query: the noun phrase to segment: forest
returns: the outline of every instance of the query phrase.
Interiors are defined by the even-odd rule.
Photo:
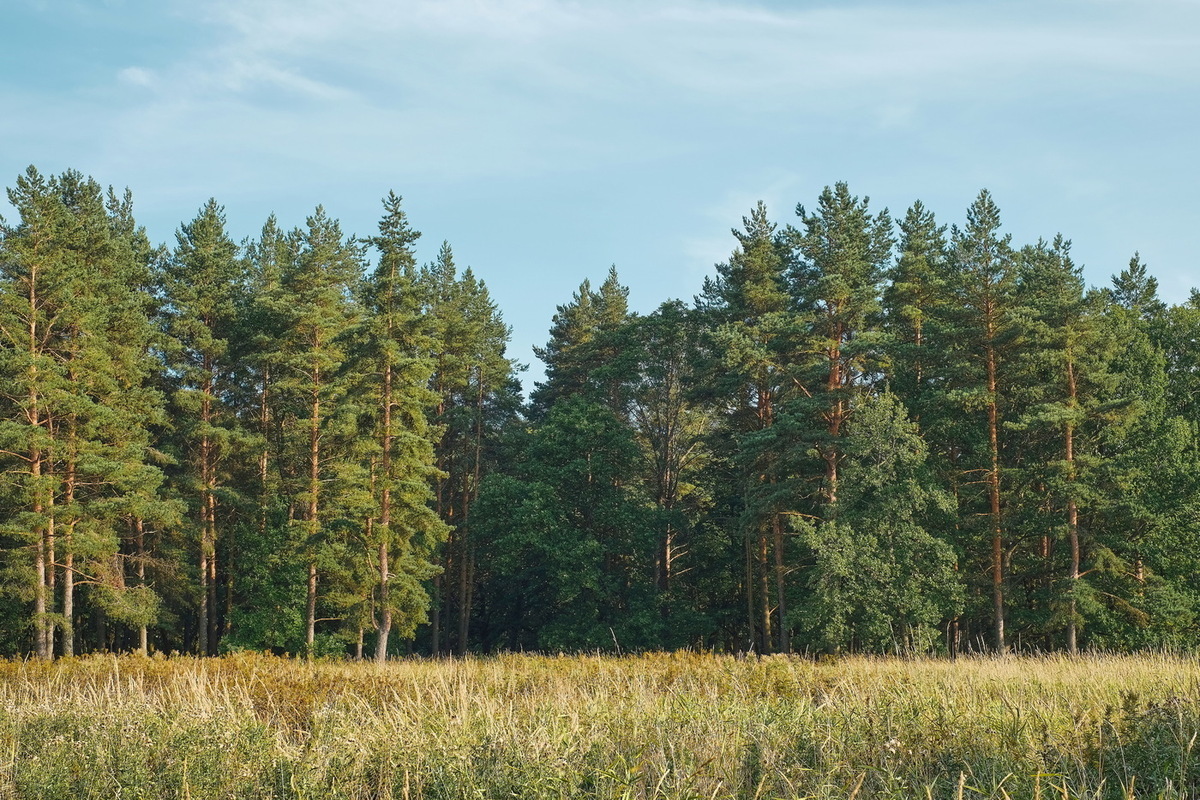
[[[179,227],[172,245],[154,245],[134,218],[132,198],[73,170],[49,177],[30,167],[7,192],[15,215],[0,226],[0,655],[47,659],[99,651],[219,654],[246,650],[366,659],[526,651],[634,653],[678,649],[746,653],[1031,653],[1195,648],[1200,641],[1200,292],[1171,307],[1137,253],[1107,287],[1087,287],[1065,237],[1015,244],[990,193],[982,190],[959,223],[945,224],[918,201],[896,219],[840,182],[778,220],[759,202],[732,232],[729,254],[688,300],[670,299],[648,314],[634,314],[615,266],[597,286],[585,280],[549,320],[544,378],[524,397],[502,312],[472,269],[459,269],[449,243],[423,262],[399,195],[384,197],[377,233],[360,239],[320,208],[293,229],[270,217],[256,238],[235,243],[216,199]]]

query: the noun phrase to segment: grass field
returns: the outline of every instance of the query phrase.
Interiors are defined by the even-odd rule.
[[[1200,658],[1164,656],[939,661],[848,659],[822,662],[782,657],[743,660],[695,654],[658,654],[628,658],[511,656],[453,661],[400,661],[384,666],[239,655],[221,659],[96,657],[55,662],[0,662],[0,798],[567,798],[1200,797]]]

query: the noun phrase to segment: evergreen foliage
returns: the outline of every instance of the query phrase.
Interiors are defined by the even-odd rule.
[[[178,651],[206,655],[240,649],[367,658],[515,650],[628,652],[689,647],[724,651],[938,653],[1197,647],[1200,628],[1200,301],[1169,306],[1137,254],[1106,289],[1088,288],[1063,236],[1018,247],[1002,229],[996,200],[981,191],[960,226],[942,224],[918,201],[896,222],[838,182],[782,229],[759,202],[733,231],[734,247],[690,304],[675,299],[638,315],[614,266],[595,289],[589,279],[554,313],[541,358],[546,374],[524,402],[502,312],[472,268],[460,269],[448,242],[423,267],[400,196],[387,194],[377,235],[359,241],[321,209],[291,231],[270,217],[255,240],[236,245],[215,199],[178,229],[173,247],[153,247],[134,219],[132,200],[74,171],[47,177],[30,167],[8,192],[17,219],[0,223],[0,652],[45,658],[102,650]]]

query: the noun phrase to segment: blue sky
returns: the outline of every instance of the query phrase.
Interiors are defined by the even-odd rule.
[[[1195,0],[1056,0],[996,2],[804,2],[567,0],[5,0],[0,22],[0,183],[8,187],[29,163],[50,174],[72,167],[134,192],[135,212],[154,240],[167,242],[211,195],[225,206],[233,237],[254,236],[272,211],[291,228],[321,203],[349,232],[372,235],[387,191],[402,193],[411,223],[424,233],[417,256],[432,260],[442,239],[487,282],[513,331],[512,355],[532,363],[531,345],[544,342],[552,313],[586,277],[598,282],[615,263],[637,311],[649,311],[672,296],[690,299],[735,243],[728,230],[761,198],[781,224],[793,221],[796,203],[812,206],[822,187],[840,180],[897,216],[919,198],[946,223],[958,222],[981,187],[991,189],[1016,244],[1064,233],[1092,284],[1104,284],[1139,249],[1168,301],[1181,302],[1200,278],[1194,243],[1200,220],[1200,3]]]

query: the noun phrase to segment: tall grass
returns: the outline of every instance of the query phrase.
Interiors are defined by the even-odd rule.
[[[822,662],[780,657],[747,660],[694,654],[660,654],[626,658],[509,656],[455,661],[403,661],[385,665],[300,661],[244,654],[220,659],[102,657],[42,662],[0,662],[0,798],[634,798],[1035,797],[1052,798],[1200,797],[1200,660],[1166,655],[957,661],[852,659]]]

